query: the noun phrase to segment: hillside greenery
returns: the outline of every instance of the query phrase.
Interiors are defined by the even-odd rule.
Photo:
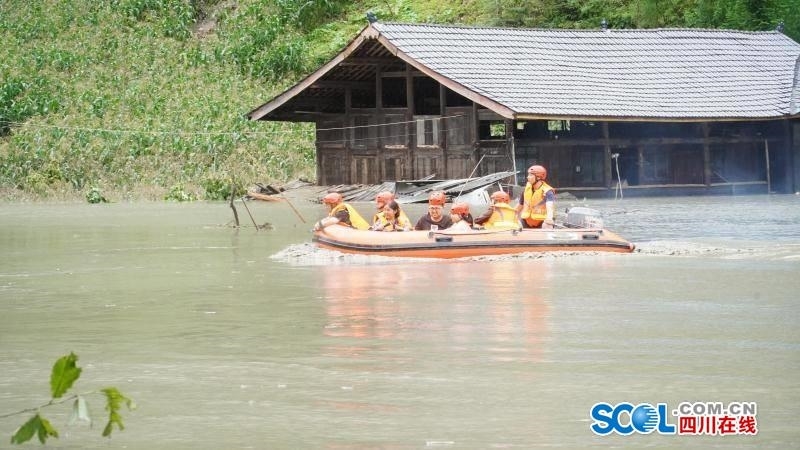
[[[247,121],[244,115],[320,66],[349,42],[366,25],[365,12],[373,10],[382,21],[451,23],[519,27],[570,28],[597,28],[603,18],[614,28],[691,27],[771,30],[784,21],[784,32],[797,41],[800,36],[800,11],[795,0],[467,0],[444,2],[437,0],[382,0],[378,1],[300,0],[5,0],[0,3],[0,151],[0,197],[7,199],[74,199],[100,195],[113,201],[139,199],[220,199],[255,182],[277,182],[301,177],[313,179],[315,168],[313,125]]]

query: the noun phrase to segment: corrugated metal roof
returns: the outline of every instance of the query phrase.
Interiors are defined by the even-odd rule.
[[[371,26],[413,64],[429,70],[513,111],[516,116],[576,116],[664,118],[772,118],[798,114],[800,106],[799,78],[800,45],[779,32],[753,32],[695,29],[609,30],[573,30],[517,29],[416,24],[375,23]]]

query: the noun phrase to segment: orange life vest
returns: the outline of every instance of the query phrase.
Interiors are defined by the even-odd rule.
[[[520,217],[530,226],[537,227],[541,225],[547,217],[546,202],[546,193],[555,190],[545,182],[543,180],[538,189],[534,190],[531,184],[527,183],[524,191],[523,198],[524,202]]]

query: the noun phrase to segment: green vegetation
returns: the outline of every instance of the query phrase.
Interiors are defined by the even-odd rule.
[[[795,0],[541,0],[467,0],[448,2],[425,0],[345,1],[341,0],[115,0],[105,1],[6,0],[0,3],[0,105],[0,198],[98,198],[100,192],[114,201],[130,199],[220,199],[257,181],[272,182],[314,176],[313,126],[249,121],[243,116],[312,71],[345,46],[366,25],[365,11],[374,11],[382,21],[455,23],[501,26],[597,28],[604,17],[615,28],[650,27],[694,27],[766,30],[783,21],[787,35],[800,39],[800,12]]]
[[[123,406],[130,410],[135,408],[133,401],[125,396],[115,387],[104,388],[99,391],[73,395],[66,398],[62,398],[71,388],[80,376],[82,369],[77,366],[78,355],[71,353],[58,359],[52,368],[50,383],[52,397],[49,402],[38,407],[7,414],[0,415],[0,419],[31,412],[36,412],[31,418],[17,429],[11,439],[11,444],[22,444],[32,439],[35,434],[43,445],[49,437],[59,438],[59,433],[46,418],[41,415],[42,408],[69,402],[73,403],[71,422],[80,421],[86,422],[91,425],[92,420],[89,414],[86,399],[86,395],[97,394],[104,396],[106,400],[106,410],[109,414],[107,423],[101,435],[109,438],[115,425],[120,430],[125,429],[120,412]]]

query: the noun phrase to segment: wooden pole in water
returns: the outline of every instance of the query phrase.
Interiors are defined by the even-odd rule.
[[[282,191],[281,195],[286,202],[302,222],[302,223],[306,223],[305,219],[303,217],[299,212],[293,205],[285,195]]]
[[[230,206],[233,211],[234,216],[235,226],[238,228],[240,225],[237,211],[234,204],[235,192],[235,187],[232,183],[231,189]]]
[[[251,219],[256,230],[257,232],[259,229],[259,228],[254,219],[248,207],[244,198],[243,196],[241,199],[241,200]]]
[[[768,192],[768,194],[772,193],[771,184],[770,166],[769,155],[769,149],[768,140],[766,139],[764,141],[765,145],[765,149],[766,171],[766,177]]]

